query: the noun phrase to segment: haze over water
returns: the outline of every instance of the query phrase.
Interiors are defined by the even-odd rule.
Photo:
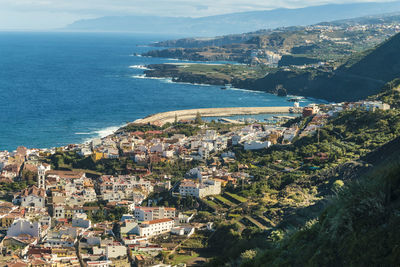
[[[141,53],[154,48],[142,46],[152,42],[175,37],[124,34],[74,33],[13,33],[5,32],[0,34],[0,150],[14,150],[17,146],[22,145],[32,148],[40,148],[60,146],[72,143],[80,143],[91,138],[106,135],[127,122],[155,113],[172,110],[198,108],[248,106],[286,106],[291,104],[287,99],[264,93],[239,90],[222,90],[217,86],[204,86],[172,83],[167,80],[146,79],[138,78],[144,71],[130,66],[169,62],[178,62],[165,59],[137,57],[134,53]]]

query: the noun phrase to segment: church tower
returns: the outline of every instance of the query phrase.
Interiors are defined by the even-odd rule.
[[[45,186],[45,176],[46,168],[42,165],[41,164],[38,168],[38,188],[41,189],[46,189]]]

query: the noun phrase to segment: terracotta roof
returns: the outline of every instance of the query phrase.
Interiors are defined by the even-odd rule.
[[[142,224],[146,224],[150,225],[160,223],[171,221],[172,221],[174,220],[169,218],[165,218],[163,219],[159,219],[150,221],[146,221],[142,222]]]
[[[17,260],[19,261],[14,261],[9,263],[8,262],[6,266],[9,267],[27,267],[28,265],[28,264],[24,262]]]
[[[59,178],[70,178],[75,179],[80,178],[86,173],[79,171],[68,171],[56,170],[46,171],[47,176],[48,175],[56,175],[61,177]]]
[[[176,210],[176,208],[164,207],[144,207],[138,206],[136,207],[135,208],[135,209],[139,209],[145,211],[152,211],[157,209],[164,208],[164,210],[170,211],[175,210]]]
[[[24,165],[24,170],[26,170],[36,173],[38,170],[37,166],[36,166],[32,164],[27,163],[25,164]]]
[[[28,188],[23,190],[20,194],[22,197],[26,197],[32,195],[40,197],[45,197],[46,195],[46,193],[44,189],[40,189],[34,185]]]

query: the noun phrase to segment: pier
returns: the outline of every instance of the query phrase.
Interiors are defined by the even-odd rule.
[[[139,119],[133,122],[137,124],[153,124],[162,125],[168,122],[173,123],[176,117],[180,120],[194,119],[198,113],[203,117],[226,117],[238,115],[249,115],[268,114],[272,114],[289,113],[293,107],[287,106],[283,106],[281,107],[241,107],[219,108],[212,108],[196,109],[182,110],[172,111],[154,114],[142,119]]]

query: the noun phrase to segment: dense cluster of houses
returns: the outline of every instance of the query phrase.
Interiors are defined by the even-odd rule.
[[[51,170],[40,164],[37,168],[37,183],[16,193],[12,202],[0,202],[0,228],[7,233],[2,239],[0,246],[12,250],[18,249],[20,259],[13,262],[7,266],[34,266],[37,262],[45,266],[80,266],[83,260],[87,266],[109,266],[113,264],[114,260],[127,259],[129,250],[157,254],[161,251],[162,247],[152,244],[150,238],[163,234],[190,235],[194,233],[195,228],[189,224],[193,214],[189,215],[177,212],[175,208],[165,207],[146,207],[138,206],[154,189],[153,183],[142,178],[138,179],[134,176],[116,176],[104,175],[97,178],[87,178],[84,172],[68,171],[57,171]],[[89,216],[98,211],[100,207],[89,205],[98,201],[105,201],[110,209],[123,205],[129,213],[123,215],[120,222],[103,222],[94,224]],[[84,248],[86,253],[77,253],[75,248],[77,243],[80,248]],[[115,229],[116,224],[120,224],[120,230],[116,234]],[[118,233],[121,239],[115,238]]]

